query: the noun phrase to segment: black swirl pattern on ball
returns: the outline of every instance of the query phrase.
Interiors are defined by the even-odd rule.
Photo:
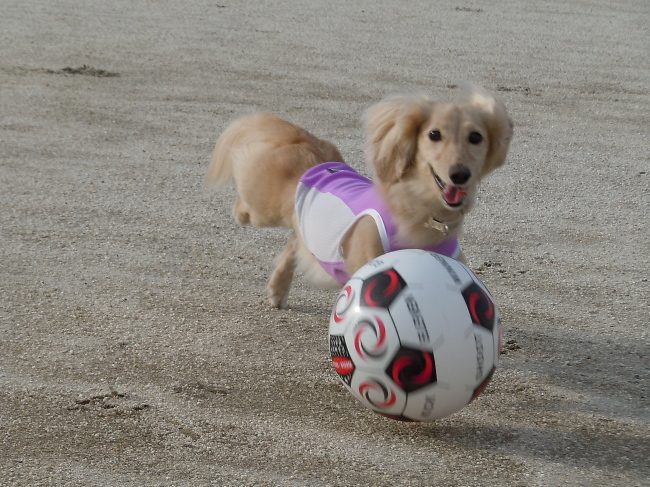
[[[493,331],[496,319],[496,313],[495,306],[490,296],[481,286],[474,282],[467,287],[462,293],[471,317],[472,322],[489,330]]]
[[[437,381],[435,362],[433,354],[427,351],[414,349],[406,347],[402,347],[396,354],[394,358],[387,368],[386,372],[396,385],[406,392],[411,392],[420,389]]]
[[[406,286],[406,283],[395,269],[388,269],[372,276],[365,280],[362,287],[361,292],[360,302],[362,306],[373,307],[388,308]]]

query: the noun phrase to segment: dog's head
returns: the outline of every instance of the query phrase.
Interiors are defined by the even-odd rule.
[[[502,102],[480,88],[474,88],[462,104],[442,104],[425,97],[397,97],[386,99],[368,110],[365,116],[366,140],[366,158],[373,172],[375,181],[386,195],[408,195],[411,205],[414,201],[432,216],[450,220],[455,212],[465,213],[473,204],[478,184],[483,177],[504,163],[513,130],[513,125]]]

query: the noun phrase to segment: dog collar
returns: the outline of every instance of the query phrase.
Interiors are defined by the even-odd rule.
[[[448,236],[452,229],[448,223],[442,222],[430,216],[424,224],[425,227],[427,228],[436,230],[440,232],[445,236]],[[458,225],[454,225],[455,229]]]

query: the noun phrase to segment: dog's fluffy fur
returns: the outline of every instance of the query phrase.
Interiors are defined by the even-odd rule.
[[[472,208],[480,180],[504,163],[513,132],[512,123],[502,102],[480,88],[474,88],[465,101],[457,104],[442,104],[425,97],[391,97],[370,108],[364,118],[366,137],[366,159],[375,184],[390,210],[398,228],[398,238],[418,248],[431,246],[458,234],[465,214]],[[258,113],[234,121],[218,139],[206,178],[210,186],[234,182],[238,195],[233,210],[237,222],[261,227],[284,226],[293,229],[289,242],[278,259],[268,285],[270,303],[276,307],[285,308],[294,271],[298,267],[312,284],[328,287],[339,286],[323,269],[301,241],[294,206],[296,188],[302,174],[315,165],[325,162],[343,162],[342,156],[332,143],[319,139],[301,128],[267,113]],[[342,246],[346,269],[351,274],[384,252],[378,231],[372,217],[363,217],[347,233]]]

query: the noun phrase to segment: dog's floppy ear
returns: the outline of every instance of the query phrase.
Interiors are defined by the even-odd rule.
[[[420,128],[430,115],[434,105],[433,101],[425,97],[402,97],[387,98],[371,108],[364,114],[364,123],[366,135],[366,157],[368,165],[379,182],[390,183],[399,180],[414,162],[417,146],[417,140]]]
[[[508,150],[513,134],[513,123],[508,115],[504,104],[502,101],[481,88],[476,87],[472,87],[472,91],[468,97],[468,102],[482,112],[483,119],[488,132],[488,136],[489,146],[485,164],[482,171],[481,177],[482,177],[504,164]]]

